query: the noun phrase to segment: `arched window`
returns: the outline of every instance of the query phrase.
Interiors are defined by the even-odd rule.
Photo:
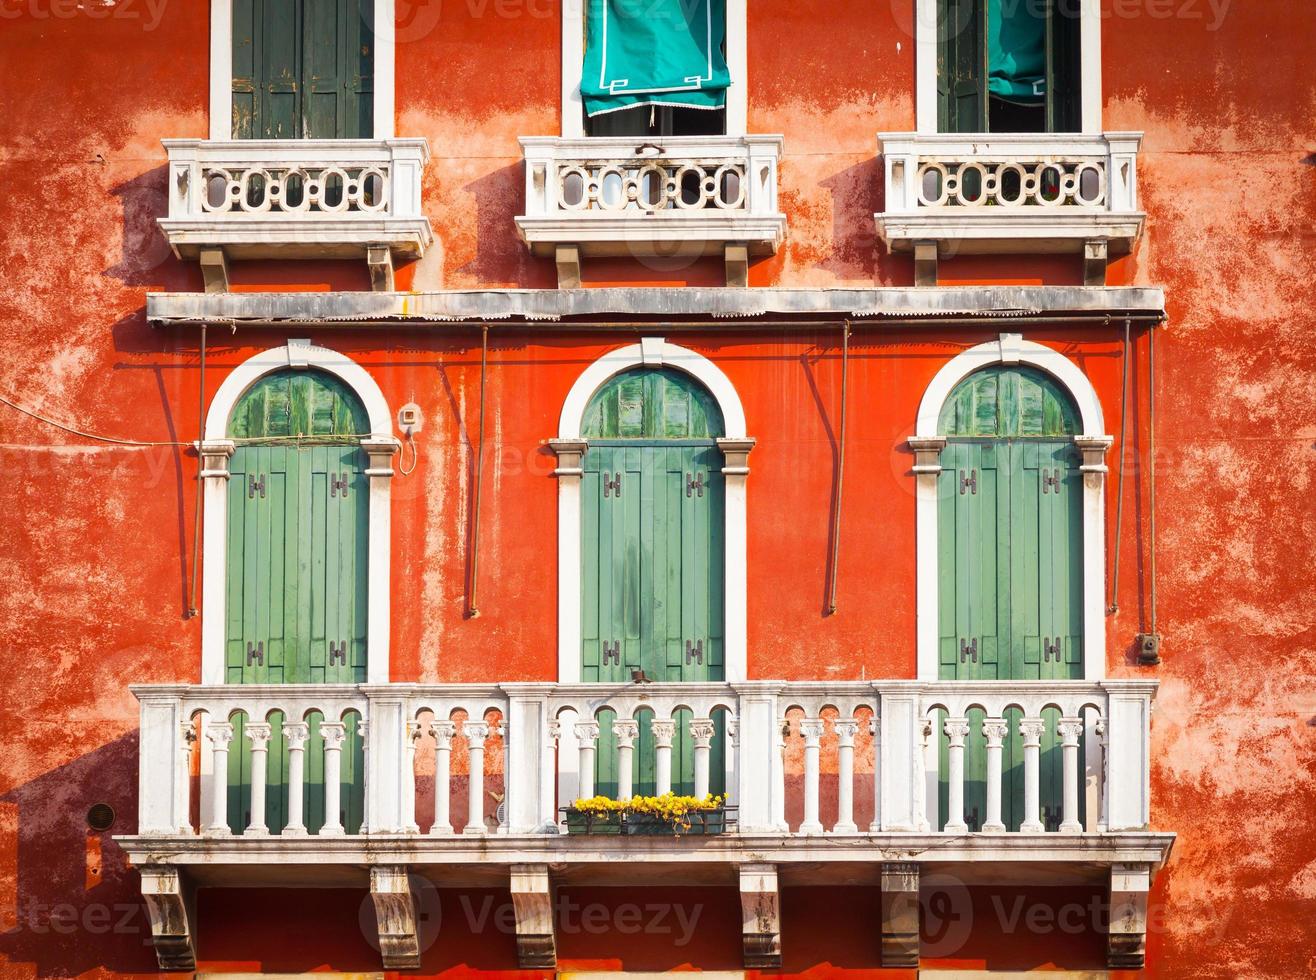
[[[945,680],[1064,680],[1084,677],[1082,479],[1075,437],[1081,430],[1080,413],[1071,396],[1053,377],[1035,367],[996,364],[963,378],[943,404],[937,429],[946,441],[938,477],[939,678]],[[1053,707],[1042,714],[1040,819],[1047,830],[1057,830],[1062,815],[1062,753],[1057,728],[1061,713]],[[969,710],[965,758],[965,825],[980,831],[986,812],[986,741],[983,710]],[[1003,746],[1002,818],[1007,830],[1018,830],[1024,818],[1023,742],[1018,708],[1004,713],[1008,727]],[[943,713],[939,720],[940,763],[939,828],[948,823],[948,744]]]
[[[723,454],[715,440],[724,434],[722,415],[713,396],[695,379],[677,370],[637,368],[616,374],[593,395],[585,411],[582,435],[589,441],[582,465],[582,515],[581,678],[585,681],[629,683],[637,670],[656,682],[724,680],[725,483]],[[672,759],[672,782],[675,792],[690,792],[693,786],[693,744],[689,734],[690,712],[678,712]],[[596,787],[608,795],[616,786],[613,719],[603,719]],[[642,719],[637,747],[636,792],[653,792],[653,735],[649,724]],[[720,718],[712,754],[713,792],[720,792],[725,742]]]
[[[359,443],[370,433],[368,415],[359,397],[342,380],[322,371],[286,369],[265,374],[242,395],[230,415],[228,436],[236,443],[229,464],[226,611],[225,681],[236,684],[361,683],[367,681],[367,580],[369,497],[366,454]],[[284,721],[309,721],[309,771],[305,774],[306,822],[312,834],[324,823],[320,714],[288,719],[278,711],[263,719],[233,718],[237,732],[244,732],[248,720],[270,722],[272,735],[268,750],[265,824],[276,834],[286,823],[286,740],[281,736]],[[343,751],[342,823],[351,834],[362,824],[364,745],[355,723],[349,723]],[[249,825],[251,741],[242,737],[229,758],[229,816],[234,833]]]

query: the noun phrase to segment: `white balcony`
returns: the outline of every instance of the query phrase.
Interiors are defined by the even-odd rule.
[[[430,153],[425,139],[347,140],[179,140],[164,140],[169,157],[169,213],[158,222],[177,257],[202,260],[209,292],[226,288],[225,259],[286,259],[367,258],[376,276],[376,288],[391,288],[392,260],[420,258],[434,239],[421,205],[422,175]]]
[[[782,682],[604,685],[573,684],[293,686],[134,686],[141,708],[140,805],[137,836],[121,839],[165,928],[191,930],[183,914],[189,886],[368,883],[378,902],[394,902],[409,873],[434,874],[453,887],[495,883],[527,889],[529,907],[548,893],[550,870],[578,882],[741,883],[742,893],[775,892],[779,872],[792,885],[873,880],[900,889],[924,867],[954,866],[968,881],[977,867],[992,875],[1008,864],[1016,881],[1035,871],[1051,880],[1147,881],[1166,856],[1174,836],[1149,830],[1149,726],[1155,682],[1115,680],[1100,682]],[[634,733],[634,720],[654,726],[657,792],[669,788],[673,722],[679,709],[690,712],[696,794],[723,780],[739,824],[720,836],[590,836],[567,833],[559,809],[592,793],[604,710]],[[251,782],[262,783],[267,753],[281,754],[283,775],[258,792],[285,794],[286,827],[267,828],[255,791],[241,825],[231,830],[227,757],[243,738],[251,743]],[[939,794],[957,815],[964,800],[965,737],[974,725],[986,736],[987,803],[982,833],[954,818],[937,830]],[[337,818],[343,732],[357,724],[365,737],[364,826],[355,834]],[[1025,817],[1015,833],[1001,823],[1001,741],[1008,711],[1023,736]],[[1050,827],[1039,819],[1039,736],[1048,712],[1062,741],[1064,801]],[[326,773],[325,786],[309,804],[326,815],[322,828],[308,832],[302,804],[307,767]],[[708,720],[720,714],[726,729],[725,773],[712,771]],[[945,788],[937,773],[939,713],[944,711],[949,763]],[[639,770],[628,738],[615,739],[617,773]],[[314,711],[323,718],[315,761],[302,724]],[[523,963],[545,963],[543,935],[523,945]],[[385,954],[386,966],[412,963],[406,943]],[[746,935],[747,962],[769,963],[759,956],[764,940]],[[156,936],[163,955],[183,941],[171,934]]]
[[[1141,133],[1069,134],[966,134],[885,133],[877,136],[885,174],[885,210],[875,215],[878,233],[890,251],[916,251],[919,284],[934,284],[936,258],[964,254],[1077,253],[1084,255],[1086,284],[1103,284],[1107,256],[1127,253],[1142,232],[1145,216],[1138,206],[1136,163]]]
[[[525,214],[515,218],[519,235],[535,255],[557,258],[560,287],[579,286],[579,259],[591,256],[629,256],[644,262],[661,262],[676,256],[721,255],[727,262],[727,285],[746,285],[748,257],[774,254],[785,239],[786,218],[778,209],[777,169],[782,147],[780,135],[664,137],[653,143],[637,137],[568,139],[549,137],[522,137],[526,186]]]

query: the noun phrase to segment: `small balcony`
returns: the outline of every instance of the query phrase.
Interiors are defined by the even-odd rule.
[[[917,892],[920,870],[951,866],[966,882],[1007,872],[1015,879],[1105,881],[1144,909],[1151,874],[1167,857],[1174,835],[1149,831],[1149,726],[1155,682],[1115,680],[1100,682],[781,682],[603,685],[532,683],[491,685],[135,686],[142,713],[138,835],[119,839],[143,878],[162,966],[192,968],[190,889],[200,886],[352,885],[368,888],[391,932],[381,939],[386,967],[403,968],[418,963],[408,875],[430,875],[454,887],[500,884],[514,892],[522,966],[552,966],[553,936],[544,923],[552,882],[738,884],[748,908],[775,908],[778,885],[871,882],[893,892]],[[570,832],[560,808],[596,793],[595,771],[612,773],[618,798],[628,796],[640,744],[651,746],[657,794],[673,788],[673,739],[685,727],[696,796],[722,785],[739,821],[712,835],[598,836]],[[748,917],[744,939],[747,966],[781,964],[775,914]],[[966,755],[985,739],[986,804],[980,831],[958,818],[966,804]],[[1002,819],[1002,751],[1022,753],[1023,819],[1010,830]],[[883,957],[888,966],[917,964],[917,928],[883,920]],[[1038,819],[1043,768],[1065,785],[1053,822]],[[1130,963],[1142,956],[1135,914],[1112,962]],[[247,785],[233,785],[231,755],[241,751]],[[349,780],[347,767],[360,753],[364,768]],[[267,820],[270,799],[282,805],[280,820]],[[1055,738],[1045,753],[1038,745],[1048,725]],[[1011,726],[1023,736],[1011,749]]]
[[[917,285],[936,285],[937,260],[960,254],[1076,253],[1083,256],[1085,285],[1104,285],[1107,258],[1128,253],[1141,233],[1145,217],[1138,204],[1136,162],[1141,133],[1069,134],[950,134],[888,133],[877,136],[885,170],[885,210],[875,215],[879,236],[892,252],[915,252]]]
[[[592,256],[626,256],[645,262],[663,262],[679,256],[718,255],[725,258],[727,286],[746,286],[749,258],[774,254],[785,239],[786,217],[779,212],[777,173],[783,138],[773,135],[662,137],[660,143],[638,142],[636,138],[522,138],[526,186],[526,213],[516,218],[517,231],[534,255],[556,258],[560,288],[579,287],[581,259]]]
[[[201,260],[207,292],[227,291],[227,259],[321,259],[366,258],[375,289],[393,289],[393,261],[420,258],[433,241],[432,229],[421,208],[422,173],[430,155],[426,139],[348,140],[164,140],[169,159],[169,213],[158,222],[177,257]]]

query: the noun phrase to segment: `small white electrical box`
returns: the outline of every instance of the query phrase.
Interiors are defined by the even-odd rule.
[[[412,402],[401,407],[398,411],[398,426],[405,433],[410,435],[420,431],[423,425],[423,418],[420,407],[416,403]]]

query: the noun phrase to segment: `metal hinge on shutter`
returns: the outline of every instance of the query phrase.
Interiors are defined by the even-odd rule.
[[[703,497],[705,484],[703,473],[697,473],[693,474],[686,472],[686,495],[689,499],[695,491],[699,497]]]
[[[617,472],[611,480],[606,471],[603,474],[603,495],[606,499],[611,491],[614,496],[619,498],[622,493],[622,472]]]
[[[620,667],[621,661],[620,641],[614,641],[610,642],[604,641],[602,645],[601,665],[606,666],[611,661]]]
[[[347,664],[347,642],[343,641],[337,644],[331,641],[329,647],[328,665],[332,666],[337,662],[344,666]]]
[[[349,474],[346,472],[336,475],[332,473],[330,475],[331,498],[340,492],[343,498],[348,497],[349,487]]]
[[[977,639],[975,638],[970,641],[960,640],[960,662],[965,663],[967,659],[971,658],[974,663],[978,663],[978,648]]]
[[[1043,495],[1048,492],[1048,487],[1056,494],[1060,494],[1060,484],[1061,478],[1059,469],[1053,470],[1043,469],[1041,479]]]
[[[704,647],[703,640],[701,639],[692,644],[690,640],[685,640],[685,661],[686,665],[696,662],[703,666],[704,660]]]
[[[254,659],[260,666],[264,667],[264,659],[263,640],[255,644],[249,641],[246,645],[246,666],[251,666]]]
[[[249,499],[255,498],[257,491],[263,500],[266,496],[266,474],[260,474],[259,479],[254,475],[249,475],[248,492]]]
[[[968,491],[975,495],[977,492],[977,479],[976,468],[969,470],[967,476],[964,470],[959,470],[960,483],[959,488],[959,492],[962,496]]]
[[[1045,637],[1042,638],[1043,655],[1043,661],[1049,662],[1053,660],[1058,663],[1061,659],[1061,637],[1054,637],[1054,642],[1051,642],[1051,638]]]

